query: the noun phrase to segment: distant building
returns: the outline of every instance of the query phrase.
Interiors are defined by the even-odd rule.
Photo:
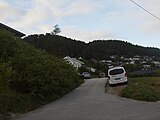
[[[111,59],[115,59],[117,56],[118,55],[114,55],[110,56]]]
[[[154,59],[150,58],[146,58],[146,61],[152,61]]]
[[[151,65],[149,65],[145,64],[147,65],[143,65],[144,70],[146,70],[151,69]]]
[[[110,68],[108,69],[115,67],[112,65],[107,67]]]
[[[135,61],[133,60],[129,63],[131,64],[135,64]]]
[[[81,66],[85,64],[84,63],[80,61],[75,58],[72,58],[68,56],[65,56],[67,57],[62,58],[70,64],[74,66],[73,67],[77,68],[75,69],[78,70],[78,68],[83,67]]]
[[[80,57],[77,59],[81,60],[84,58]]]
[[[99,62],[105,63],[106,61],[107,60],[102,60]]]
[[[146,64],[148,62],[144,61],[139,62],[142,64]]]
[[[91,67],[91,69],[90,67],[91,72],[95,72],[96,70],[96,69]]]
[[[139,61],[141,59],[139,57],[136,57],[132,58],[132,60]]]
[[[0,29],[4,29],[10,32],[15,36],[17,37],[21,37],[25,36],[25,34],[14,29],[1,23],[0,24]]]
[[[160,62],[158,61],[152,61],[152,62],[156,67],[160,67]]]
[[[125,61],[130,61],[134,59],[131,58],[124,58]]]
[[[122,61],[124,58],[123,56],[120,57]]]
[[[107,60],[106,63],[112,63],[112,61],[111,60]]]
[[[96,73],[96,69],[92,67],[87,67],[87,69],[94,73],[95,71]]]
[[[142,56],[137,55],[133,56],[136,58],[140,58]]]

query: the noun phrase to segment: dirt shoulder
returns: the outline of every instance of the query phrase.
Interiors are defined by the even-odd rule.
[[[119,85],[112,87],[111,88],[108,84],[106,88],[106,93],[113,95],[120,96],[121,95],[121,91],[128,85]]]

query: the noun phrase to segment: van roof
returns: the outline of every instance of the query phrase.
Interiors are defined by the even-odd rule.
[[[116,69],[124,69],[124,67],[115,67],[108,70],[108,71]]]

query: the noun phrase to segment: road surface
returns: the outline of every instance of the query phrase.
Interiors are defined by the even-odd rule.
[[[54,102],[44,106],[38,109],[22,115],[15,119],[18,120],[160,120],[160,102],[150,103],[152,102],[142,102],[111,95],[110,94],[106,94],[104,88],[106,81],[105,77],[100,79],[89,79],[83,84],[81,86],[70,93],[66,95],[60,99]]]

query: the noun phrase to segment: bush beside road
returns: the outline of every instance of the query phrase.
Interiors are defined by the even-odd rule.
[[[8,117],[16,113],[22,113],[31,110],[48,103],[62,96],[75,88],[80,85],[83,81],[79,79],[78,74],[73,67],[68,64],[62,60],[39,49],[34,48],[33,46],[25,42],[20,39],[13,36],[6,31],[0,29],[0,46],[1,44],[0,51],[0,92],[0,119],[5,119],[7,115]]]

